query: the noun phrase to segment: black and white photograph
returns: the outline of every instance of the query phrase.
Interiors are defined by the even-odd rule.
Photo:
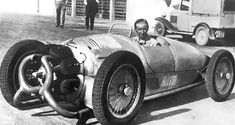
[[[2,0],[0,6],[0,125],[235,125],[235,91],[234,87],[235,77],[235,0],[6,0]]]

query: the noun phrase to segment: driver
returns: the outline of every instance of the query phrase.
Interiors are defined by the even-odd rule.
[[[137,35],[138,36],[134,37],[134,41],[138,42],[140,45],[149,46],[159,46],[168,45],[168,44],[165,40],[160,37],[157,37],[157,39],[152,38],[148,35],[147,31],[148,33],[149,26],[147,20],[143,19],[138,19],[134,24],[135,32],[136,30]]]

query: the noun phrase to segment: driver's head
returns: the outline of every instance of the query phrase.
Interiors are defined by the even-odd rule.
[[[148,37],[147,31],[148,33],[149,26],[147,20],[143,19],[140,19],[136,20],[136,21],[134,25],[135,30],[140,39],[146,39],[147,35]]]

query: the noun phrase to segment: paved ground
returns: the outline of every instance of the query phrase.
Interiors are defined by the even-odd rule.
[[[145,125],[209,125],[233,125],[235,122],[235,90],[231,95],[227,101],[218,103],[209,98],[204,85],[197,87],[181,93],[150,101],[144,103],[140,112],[134,120],[129,124],[134,125],[138,124]],[[108,27],[113,23],[106,20],[96,20],[96,23],[94,31],[85,30],[83,18],[82,17],[72,18],[67,17],[65,29],[55,28],[54,17],[48,17],[37,15],[27,15],[8,13],[0,13],[0,25],[1,23],[0,32],[0,62],[9,47],[19,40],[28,39],[37,39],[46,42],[51,42],[56,43],[74,37],[82,36],[97,33],[104,33],[108,31]],[[37,108],[26,110],[19,110],[12,107],[4,100],[0,93],[0,125],[42,125],[46,124],[55,125],[73,125],[76,123],[76,119],[68,119],[58,115],[50,107],[43,105]],[[211,46],[209,47],[197,47],[210,55],[216,50],[222,48],[230,50],[235,55],[235,49],[232,47]],[[92,125],[99,124],[95,118],[88,121],[88,124]]]

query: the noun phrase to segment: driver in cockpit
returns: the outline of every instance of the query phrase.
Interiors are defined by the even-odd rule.
[[[137,41],[140,45],[149,46],[162,46],[169,45],[169,43],[164,39],[160,37],[157,37],[156,39],[149,37],[151,36],[147,34],[149,27],[147,20],[143,19],[139,19],[134,23],[134,27],[137,34],[137,36],[133,38],[136,43]]]

